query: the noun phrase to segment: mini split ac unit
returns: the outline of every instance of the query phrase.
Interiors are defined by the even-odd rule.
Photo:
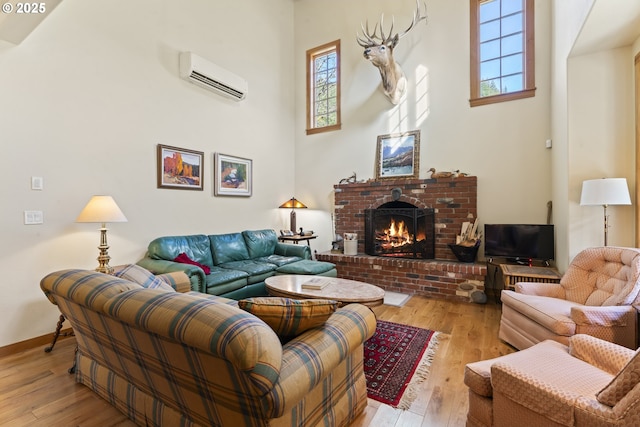
[[[245,98],[248,91],[248,86],[247,81],[231,72],[222,68],[215,64],[190,52],[182,52],[180,55],[180,76],[190,82],[229,98],[239,101]]]

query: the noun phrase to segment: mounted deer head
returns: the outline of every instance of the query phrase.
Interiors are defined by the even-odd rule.
[[[373,65],[378,68],[382,79],[382,87],[385,94],[394,105],[400,102],[406,93],[407,80],[400,66],[393,58],[393,50],[396,46],[401,38],[405,36],[416,24],[423,20],[426,22],[426,4],[423,3],[424,7],[424,15],[422,15],[419,2],[416,1],[417,8],[413,15],[413,19],[410,25],[404,32],[393,34],[394,21],[393,17],[389,33],[385,35],[383,25],[384,15],[381,15],[380,24],[380,35],[377,34],[378,26],[377,22],[372,33],[369,30],[369,25],[367,20],[366,27],[361,24],[363,34],[362,38],[358,33],[356,36],[358,44],[364,48],[363,54],[366,59],[372,62]]]

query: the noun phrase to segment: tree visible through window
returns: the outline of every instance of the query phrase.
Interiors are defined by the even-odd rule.
[[[481,105],[533,96],[535,95],[534,62],[534,0],[471,0],[471,106]]]
[[[338,40],[307,51],[307,134],[340,129],[341,125],[340,118],[340,41]]]

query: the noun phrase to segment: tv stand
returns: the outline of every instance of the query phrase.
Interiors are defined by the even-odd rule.
[[[556,268],[549,266],[548,260],[545,266],[535,266],[525,265],[496,261],[492,259],[487,261],[487,276],[485,279],[485,291],[491,290],[494,294],[497,303],[498,302],[501,290],[514,290],[516,282],[559,283],[562,276]]]
[[[516,257],[514,258],[506,258],[506,262],[507,261],[514,264],[532,266],[534,261],[530,258],[524,258]]]
[[[485,260],[489,264],[501,265],[502,264],[511,264],[524,265],[534,267],[552,267],[552,260],[547,259],[545,260],[534,259],[517,257],[502,257],[496,258],[490,257]]]

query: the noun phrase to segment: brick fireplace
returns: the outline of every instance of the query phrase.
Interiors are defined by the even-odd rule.
[[[390,291],[421,295],[438,298],[468,301],[468,296],[457,293],[458,284],[471,281],[482,291],[486,267],[484,263],[460,263],[447,245],[454,242],[464,221],[474,221],[477,216],[477,177],[452,177],[450,178],[424,179],[371,180],[366,182],[335,185],[335,234],[358,233],[358,255],[327,252],[317,254],[317,259],[336,263],[339,277],[372,283]],[[408,203],[422,209],[433,209],[435,216],[434,259],[414,259],[365,255],[364,239],[365,233],[365,211],[393,202]]]

